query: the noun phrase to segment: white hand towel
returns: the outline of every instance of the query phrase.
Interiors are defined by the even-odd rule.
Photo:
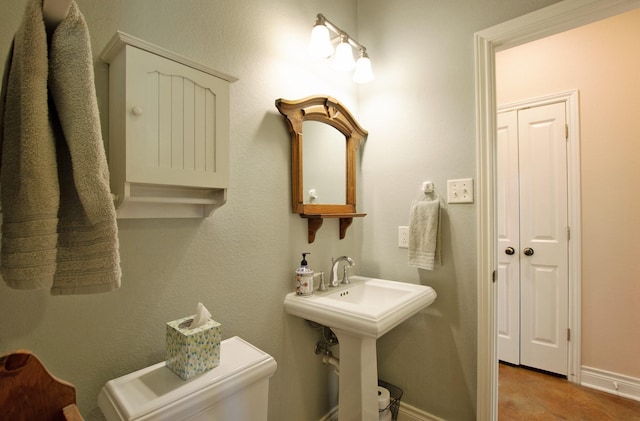
[[[428,270],[433,270],[436,261],[439,261],[439,252],[438,241],[440,204],[438,198],[432,200],[413,201],[410,212],[408,258],[409,265]]]

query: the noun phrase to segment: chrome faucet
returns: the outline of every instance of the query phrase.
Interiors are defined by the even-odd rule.
[[[348,263],[349,267],[353,267],[355,265],[354,260],[347,256],[342,256],[335,259],[331,258],[332,264],[329,286],[334,287],[338,286],[340,282],[339,283],[338,276],[338,266],[341,261],[345,261]],[[346,284],[350,283],[347,272],[347,268],[345,265],[344,269],[342,283]]]

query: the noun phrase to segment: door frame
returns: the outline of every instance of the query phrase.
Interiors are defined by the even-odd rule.
[[[496,112],[506,112],[564,102],[568,132],[567,143],[567,198],[568,212],[567,219],[570,230],[570,238],[568,242],[568,324],[571,334],[568,344],[567,366],[568,370],[567,378],[570,382],[580,384],[581,350],[581,192],[579,102],[579,92],[576,88],[568,91],[512,102],[498,106]],[[494,172],[492,176],[495,184],[496,173]],[[497,236],[494,246],[497,247]]]
[[[495,183],[496,131],[495,64],[495,52],[565,31],[631,10],[640,8],[640,0],[566,0],[478,32],[474,35],[476,104],[476,174],[479,188],[477,194],[477,317],[477,376],[476,419],[480,421],[491,421],[497,419],[497,356],[496,293],[493,274],[497,266],[496,261],[495,209],[496,197]]]

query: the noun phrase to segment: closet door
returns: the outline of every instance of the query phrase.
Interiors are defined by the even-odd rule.
[[[564,375],[568,374],[568,225],[566,125],[565,106],[563,102],[518,111],[519,129],[520,204],[521,284],[521,364]]]
[[[568,374],[568,242],[567,155],[565,102],[500,113],[498,117],[497,149],[498,153],[497,165],[498,201],[497,217],[498,253],[498,354],[500,360],[536,368],[564,375]]]
[[[497,147],[497,182],[498,200],[497,204],[498,272],[497,284],[498,294],[498,354],[500,360],[516,365],[520,365],[520,262],[519,257],[520,241],[518,144],[518,123],[517,110],[498,114]]]

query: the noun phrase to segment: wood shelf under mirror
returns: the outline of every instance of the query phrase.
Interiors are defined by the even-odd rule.
[[[342,239],[345,237],[346,231],[353,221],[353,218],[366,216],[366,213],[346,213],[344,214],[300,214],[301,217],[308,219],[308,243],[312,243],[315,239],[316,233],[322,225],[324,218],[339,218],[339,238]]]

